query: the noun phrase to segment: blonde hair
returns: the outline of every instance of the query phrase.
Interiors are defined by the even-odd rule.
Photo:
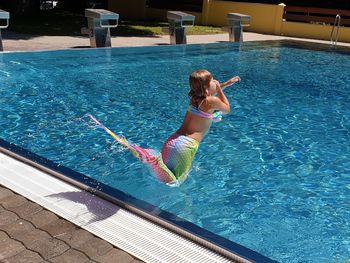
[[[206,89],[208,88],[213,77],[212,77],[211,73],[206,70],[202,69],[192,72],[189,78],[189,80],[190,90],[188,94],[190,98],[190,105],[194,105],[192,106],[198,107],[202,100],[204,100],[207,96]]]

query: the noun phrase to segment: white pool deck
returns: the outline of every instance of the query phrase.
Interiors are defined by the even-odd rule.
[[[228,259],[202,246],[168,230],[98,197],[89,194],[78,188],[49,175],[44,172],[0,152],[0,184],[12,190],[61,216],[66,219],[146,262],[231,262]],[[3,36],[4,51],[54,50],[89,46],[89,39],[84,37],[48,36],[37,36],[21,35],[5,32]],[[112,47],[135,46],[169,45],[169,36],[160,36],[158,37],[112,37]],[[218,34],[216,35],[189,35],[188,44],[209,43],[228,41],[228,34]],[[247,41],[292,39],[324,43],[331,43],[327,41],[290,38],[246,32],[243,38]],[[242,258],[236,257],[237,262],[249,262]],[[348,43],[338,43],[339,45],[350,46]],[[93,210],[90,204],[95,204]],[[80,201],[70,197],[74,196]]]

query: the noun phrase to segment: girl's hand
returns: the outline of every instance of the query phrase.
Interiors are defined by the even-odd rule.
[[[219,81],[218,81],[214,79],[213,82],[215,83],[216,87],[216,91],[218,91],[218,89],[221,89],[221,85],[220,85]]]

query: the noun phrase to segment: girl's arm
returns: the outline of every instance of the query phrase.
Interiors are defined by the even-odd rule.
[[[224,89],[227,87],[232,85],[236,82],[241,81],[240,77],[238,76],[234,76],[236,77],[233,77],[225,82],[221,83],[220,82],[220,86],[223,90]]]
[[[225,94],[224,94],[220,85],[219,82],[216,81],[216,92],[217,96],[211,96],[207,97],[209,104],[213,110],[219,110],[225,113],[229,113],[230,111],[230,105],[228,100]]]

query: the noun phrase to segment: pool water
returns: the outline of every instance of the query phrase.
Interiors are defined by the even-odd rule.
[[[317,45],[306,45],[288,42],[254,42],[241,46],[225,43],[197,45],[108,49],[74,50],[48,52],[0,53],[0,137],[60,164],[66,166],[179,216],[197,225],[281,262],[344,262],[350,259],[350,51],[344,50],[335,52]],[[220,82],[238,74],[243,81],[225,90],[233,111],[219,123],[215,123],[201,144],[188,180],[179,187],[169,187],[156,180],[149,170],[103,132],[90,124],[85,117],[89,112],[115,132],[142,146],[160,150],[164,140],[180,126],[188,103],[188,76],[194,69],[207,68]]]

